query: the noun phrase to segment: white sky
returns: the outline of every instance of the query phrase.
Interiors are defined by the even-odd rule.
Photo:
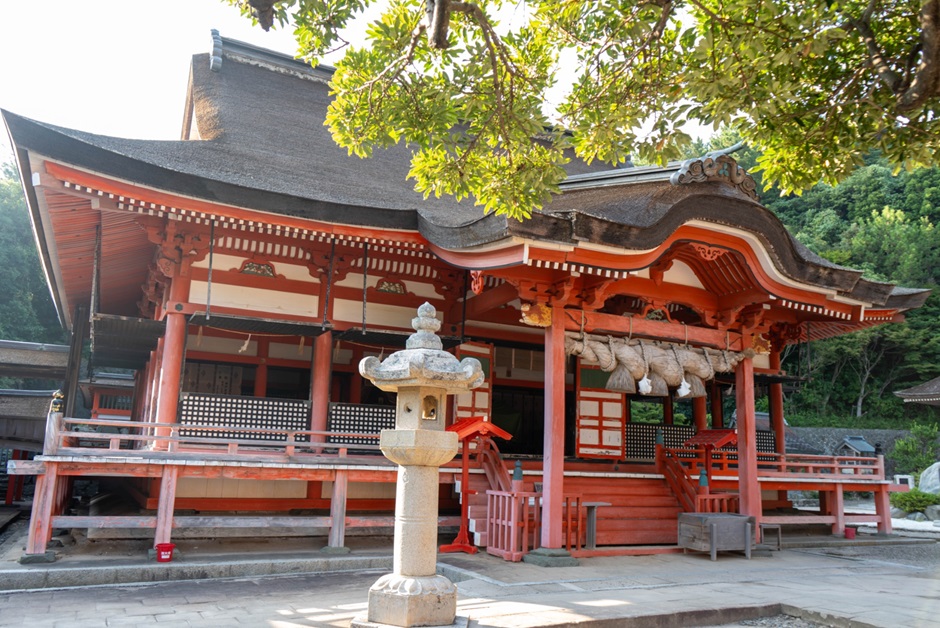
[[[265,32],[240,16],[237,9],[215,0],[0,0],[0,108],[37,120],[96,133],[146,139],[179,139],[191,56],[211,50],[210,29],[217,28],[222,35],[292,55],[297,50],[290,30]],[[12,161],[12,153],[5,127],[0,132],[0,164]]]
[[[0,108],[37,120],[99,134],[146,139],[179,139],[191,56],[211,50],[211,29],[217,28],[221,35],[292,55],[297,49],[290,29],[265,32],[240,16],[237,9],[217,0],[0,0]],[[5,128],[0,131],[0,164],[12,161],[12,150]],[[692,135],[707,135],[711,132],[692,125]],[[509,9],[503,19],[511,20],[513,13]]]

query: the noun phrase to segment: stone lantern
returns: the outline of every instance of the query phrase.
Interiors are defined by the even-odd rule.
[[[456,619],[456,587],[446,577],[436,574],[438,519],[439,467],[453,458],[458,449],[457,433],[445,431],[445,403],[447,395],[464,392],[482,384],[485,378],[479,361],[470,357],[460,361],[443,350],[441,340],[436,334],[441,325],[434,307],[427,303],[418,308],[418,316],[411,322],[416,331],[407,341],[405,350],[394,353],[381,362],[373,356],[362,359],[359,372],[384,391],[397,393],[396,429],[381,431],[380,444],[383,454],[398,465],[394,537],[394,555],[393,572],[380,578],[369,590],[368,621],[359,625],[382,624],[406,627],[451,625]]]

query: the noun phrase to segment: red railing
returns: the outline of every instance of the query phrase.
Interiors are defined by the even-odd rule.
[[[288,459],[300,456],[337,455],[346,456],[350,451],[371,454],[379,454],[378,434],[356,434],[306,430],[289,430],[282,428],[258,428],[239,426],[153,423],[121,420],[66,418],[60,413],[52,413],[48,416],[44,454],[95,454],[105,450],[119,452],[125,455],[151,453],[155,451],[171,452],[197,452],[203,455],[249,456]],[[332,438],[369,440],[373,443],[355,444],[327,442]],[[201,434],[211,433],[230,434],[237,431],[237,437],[191,436],[196,430]]]
[[[495,490],[506,491],[510,491],[512,487],[512,481],[508,471],[504,464],[500,453],[494,441],[490,438],[480,439],[477,451],[477,459],[487,478],[489,486]]]
[[[529,550],[539,546],[541,522],[540,518],[541,506],[541,492],[487,490],[487,553],[515,562],[520,561]]]
[[[673,450],[658,446],[657,459],[660,470],[685,512],[702,513],[720,513],[727,512],[736,513],[739,509],[739,497],[737,493],[725,492],[712,493],[707,485],[703,486],[699,485],[697,480],[691,477],[687,466],[688,458],[680,459]]]
[[[531,550],[540,546],[540,535],[542,500],[542,492],[488,490],[487,495],[487,552],[513,562],[518,562]],[[565,546],[568,551],[581,549],[583,544],[585,512],[580,496],[564,496],[562,528],[565,536]]]
[[[883,457],[842,456],[830,456],[795,454],[757,453],[758,477],[814,478],[833,479],[833,475],[842,476],[851,474],[853,480],[872,481],[884,481],[884,464]],[[712,474],[737,475],[738,462],[736,450],[713,450],[708,461],[703,448],[667,448],[673,458],[691,473],[709,464]]]

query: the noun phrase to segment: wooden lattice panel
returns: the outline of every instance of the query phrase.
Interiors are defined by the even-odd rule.
[[[287,437],[284,432],[258,433],[242,431],[237,428],[259,428],[301,431],[309,429],[310,406],[308,401],[249,397],[197,394],[187,393],[181,398],[179,423],[183,425],[220,426],[236,428],[230,430],[181,429],[181,436],[211,437],[222,439],[282,440]],[[298,437],[297,441],[307,441],[308,437]]]
[[[776,452],[776,434],[771,430],[757,430],[756,435],[757,450],[761,453],[772,453]]]
[[[695,434],[695,428],[690,426],[664,425],[637,423],[629,423],[626,430],[627,434],[627,457],[631,458],[651,460],[655,458],[655,442],[657,430],[662,430],[664,446],[668,448],[682,448],[684,442]]]
[[[626,453],[628,458],[652,460],[655,456],[655,440],[657,428],[663,431],[664,446],[668,448],[683,448],[683,444],[695,435],[695,428],[691,426],[665,425],[634,423],[628,423],[627,428],[627,440]],[[756,433],[757,449],[758,453],[775,453],[775,435],[773,431],[759,429]],[[723,451],[736,451],[736,445],[731,445],[720,448]],[[736,454],[731,454],[732,460]]]
[[[335,433],[366,434],[373,434],[377,435],[384,429],[395,429],[396,408],[392,406],[380,406],[340,403],[331,403],[329,409],[328,430],[335,434],[327,438],[328,442],[342,444],[366,444],[373,445],[377,444],[377,439],[352,436],[340,436]]]

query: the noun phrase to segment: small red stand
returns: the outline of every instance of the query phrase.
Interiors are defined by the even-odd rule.
[[[508,440],[512,438],[511,434],[487,421],[486,417],[467,417],[447,427],[447,431],[456,432],[462,444],[461,499],[461,520],[459,532],[452,544],[439,546],[439,552],[444,553],[464,552],[470,554],[477,554],[478,548],[469,541],[469,496],[476,493],[469,489],[469,446],[471,441],[478,438],[483,439],[495,436]]]

